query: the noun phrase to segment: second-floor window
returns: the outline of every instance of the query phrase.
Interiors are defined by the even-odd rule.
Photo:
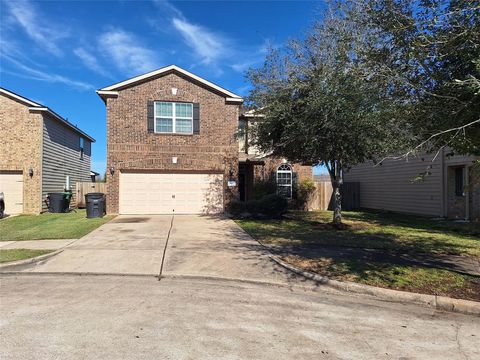
[[[80,155],[80,159],[83,160],[84,156],[84,138],[80,137],[79,142]]]
[[[193,134],[193,103],[160,102],[155,102],[155,133],[168,133]]]

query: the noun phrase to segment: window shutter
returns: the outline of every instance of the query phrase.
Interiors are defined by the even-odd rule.
[[[200,132],[200,116],[199,103],[193,103],[193,134],[199,134]]]
[[[153,133],[154,131],[154,102],[152,101],[147,101],[147,130],[149,133]]]

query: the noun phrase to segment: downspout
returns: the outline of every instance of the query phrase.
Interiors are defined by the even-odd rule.
[[[44,185],[43,187],[44,177],[43,165],[44,147],[44,143],[45,123],[45,119],[43,115],[41,115],[41,119],[40,146],[40,154],[39,169],[40,175],[39,173],[40,178],[39,183],[39,190],[40,196],[39,203],[39,213],[43,213],[43,205],[44,201],[43,196],[43,191]]]
[[[464,176],[465,180],[464,185],[466,190],[465,191],[465,215],[466,213],[465,220],[468,221],[469,221],[470,217],[469,210],[470,210],[469,203],[470,196],[469,185],[469,168],[467,163],[464,167]]]

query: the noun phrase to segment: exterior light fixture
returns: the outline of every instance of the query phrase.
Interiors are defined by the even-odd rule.
[[[113,166],[111,167],[110,167],[109,171],[110,169],[110,175],[113,176],[115,172],[115,170]]]
[[[233,178],[234,173],[232,164],[230,164],[229,175],[230,178]]]
[[[28,173],[30,177],[31,178],[32,178],[34,173],[32,167],[30,167],[28,171]]]

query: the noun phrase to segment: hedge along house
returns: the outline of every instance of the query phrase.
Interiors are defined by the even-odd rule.
[[[253,168],[249,168],[251,178],[245,179],[244,165],[251,166],[244,159],[245,152],[239,149],[239,117],[243,99],[238,95],[174,65],[171,65],[131,79],[97,90],[107,109],[107,212],[115,214],[191,214],[223,212],[229,201],[243,195],[246,182],[253,183]],[[256,164],[266,166],[266,160],[258,160]],[[277,159],[278,166],[284,163]]]
[[[0,88],[0,138],[2,142],[2,150],[0,154],[0,192],[4,193],[7,214],[27,213],[36,214],[46,210],[45,200],[48,192],[62,192],[69,184],[75,194],[74,188],[77,181],[90,181],[91,151],[91,145],[95,140],[77,127],[47,107],[3,88]],[[73,197],[73,204],[77,201]]]

